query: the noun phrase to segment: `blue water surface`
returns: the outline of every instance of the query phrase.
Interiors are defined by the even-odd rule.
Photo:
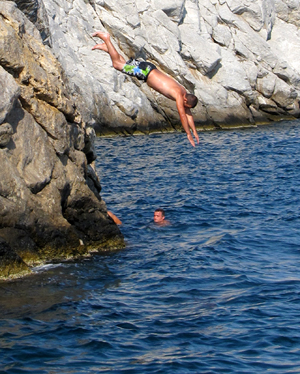
[[[0,373],[250,373],[300,373],[300,281],[299,270],[300,246],[300,121],[294,121],[249,129],[200,133],[200,143],[194,150],[182,133],[127,137],[99,138],[96,143],[98,158],[96,162],[102,185],[101,195],[108,206],[124,223],[120,227],[128,246],[123,250],[75,262],[51,265],[22,280],[0,283]],[[158,207],[164,208],[172,226],[159,227],[152,224],[153,212]]]

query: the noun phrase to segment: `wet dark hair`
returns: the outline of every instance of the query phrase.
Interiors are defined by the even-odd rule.
[[[198,101],[198,99],[195,95],[191,94],[186,94],[187,104],[193,108],[197,105]]]
[[[161,212],[163,217],[165,217],[165,213],[164,209],[160,208],[159,208],[154,211],[156,212]]]

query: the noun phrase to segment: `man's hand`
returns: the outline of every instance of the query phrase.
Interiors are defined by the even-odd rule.
[[[187,137],[192,146],[195,147],[195,143],[191,134],[187,134]]]
[[[187,137],[192,146],[195,147],[195,143],[191,133],[189,133],[188,132]],[[197,143],[198,145],[199,143],[199,139],[198,135],[196,131],[194,131],[194,135],[196,139]]]
[[[195,147],[195,143],[193,139],[192,134],[193,132],[193,134],[196,140],[197,144],[199,144],[199,138],[194,122],[193,117],[190,110],[191,109],[185,108],[186,115],[188,124],[188,128],[187,135],[188,139],[193,147]],[[191,129],[192,131],[192,132],[191,134]]]
[[[196,128],[194,128],[193,131],[193,133],[197,142],[198,145],[199,143],[199,138]]]

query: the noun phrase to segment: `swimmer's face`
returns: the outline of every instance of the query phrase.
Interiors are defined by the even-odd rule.
[[[154,212],[154,221],[155,223],[159,223],[163,222],[165,218],[162,213],[163,212],[157,211],[159,212]]]

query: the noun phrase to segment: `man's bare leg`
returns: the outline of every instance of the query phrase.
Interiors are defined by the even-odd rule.
[[[96,36],[100,38],[104,41],[104,43],[95,45],[92,49],[92,50],[99,49],[109,53],[110,56],[112,61],[113,67],[117,70],[122,70],[126,62],[124,58],[119,54],[111,42],[110,37],[111,36],[107,33],[98,31],[99,32],[95,32],[92,36],[94,37]]]

